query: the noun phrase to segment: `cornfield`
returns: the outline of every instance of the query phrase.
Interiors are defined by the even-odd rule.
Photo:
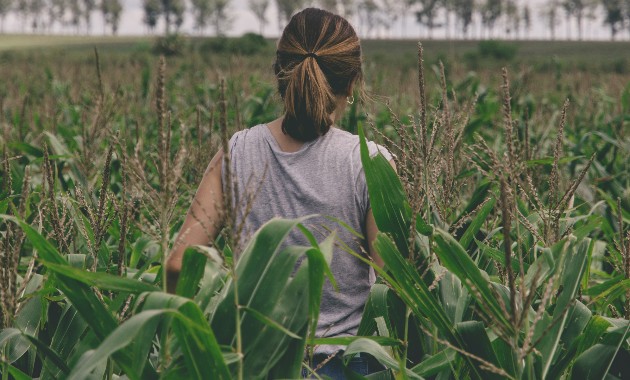
[[[587,86],[582,74],[538,73],[508,67],[481,75],[437,60],[426,68],[423,46],[417,46],[417,67],[380,70],[366,62],[367,86],[376,94],[350,106],[339,126],[362,137],[362,157],[374,216],[380,231],[375,246],[386,267],[375,266],[359,252],[346,252],[370,263],[377,275],[356,337],[314,338],[323,283],[330,280],[328,265],[336,235],[319,240],[298,220],[274,219],[259,229],[234,262],[232,231],[224,231],[212,247],[188,247],[176,294],[165,293],[163,264],[209,160],[234,131],[274,119],[282,112],[277,96],[267,57],[215,56],[193,53],[183,58],[158,58],[142,51],[121,55],[74,53],[73,57],[35,52],[4,54],[0,93],[0,119],[2,154],[0,193],[0,369],[3,379],[164,378],[232,379],[299,378],[303,368],[313,372],[308,355],[317,344],[345,345],[344,358],[365,352],[380,370],[369,379],[617,379],[630,378],[630,137],[630,81],[621,75],[599,86]],[[385,144],[396,157],[397,174],[382,156],[369,158],[365,137]],[[283,239],[294,228],[302,229],[311,246],[282,248]],[[305,257],[294,274],[292,264]]]

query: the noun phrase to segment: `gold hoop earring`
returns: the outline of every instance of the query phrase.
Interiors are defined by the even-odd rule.
[[[352,95],[348,97],[347,98],[347,103],[351,105],[354,103],[354,96]]]

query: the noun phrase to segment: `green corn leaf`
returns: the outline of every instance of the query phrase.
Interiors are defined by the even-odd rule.
[[[9,203],[11,202],[13,197],[7,197],[7,198],[0,200],[0,214],[5,214],[8,208]]]
[[[298,259],[306,254],[310,247],[298,247],[292,246],[282,250],[276,260],[272,260],[256,277],[239,279],[239,303],[244,307],[255,310],[271,319],[282,323],[283,316],[272,314],[279,304],[290,302],[287,298],[286,289],[296,278],[289,280]],[[264,326],[256,317],[243,310],[241,314],[241,326],[243,353],[247,354],[261,337],[260,331]],[[241,292],[241,285],[250,282],[256,283],[256,288],[248,287],[253,289],[252,293]],[[304,284],[306,293],[309,284]]]
[[[197,305],[190,301],[186,301],[177,309],[178,313],[173,314],[176,318],[173,319],[172,326],[184,355],[185,362],[191,378],[204,379],[231,379],[222,354],[214,334],[202,312]]]
[[[424,236],[430,236],[433,234],[434,228],[433,226],[425,222],[421,215],[417,215],[416,220],[416,231],[420,234]]]
[[[43,157],[43,152],[41,149],[22,141],[12,141],[7,144],[11,149],[28,154],[34,157],[39,158]]]
[[[235,324],[236,311],[240,313],[240,323],[244,376],[253,379],[263,377],[268,373],[292,377],[298,376],[306,338],[301,333],[308,331],[308,322],[311,321],[311,332],[315,328],[321,300],[321,291],[325,274],[334,282],[328,263],[332,257],[335,235],[331,235],[321,243],[317,243],[313,235],[300,224],[304,219],[287,220],[275,219],[262,226],[245,249],[236,265],[236,273],[238,284],[238,302],[240,306],[236,309],[234,301],[234,280],[229,281],[221,292],[219,303],[215,311],[211,313],[212,322],[219,342],[232,347],[236,341]],[[295,227],[299,227],[313,246],[307,247],[293,246],[282,248],[282,243],[287,234]],[[287,347],[302,348],[302,354],[298,355],[294,352],[287,352]],[[297,272],[292,276],[298,260],[306,256]]]
[[[492,187],[492,183],[487,179],[482,179],[474,191],[469,202],[457,218],[458,222],[462,218],[473,212],[479,205],[487,199],[488,193]]]
[[[324,274],[326,274],[334,288],[336,288],[336,283],[329,266],[332,259],[334,242],[336,236],[334,232],[319,246],[319,249],[310,249],[305,252],[308,258],[309,278],[309,339],[312,340],[315,334],[319,316],[322,294],[322,290],[324,282]]]
[[[561,336],[561,340],[565,346],[571,345],[578,337],[582,335],[584,329],[588,324],[592,316],[592,312],[581,302],[576,300],[569,310],[565,328]]]
[[[455,351],[449,348],[442,351],[425,359],[417,365],[410,369],[415,373],[424,377],[434,376],[441,372],[449,369],[453,367],[453,362],[457,356]]]
[[[569,368],[582,353],[589,348],[594,346],[606,332],[606,330],[612,325],[607,320],[600,316],[594,315],[588,322],[581,335],[572,341],[566,352],[564,352],[562,356],[550,369],[548,377],[551,379],[560,378],[567,368]]]
[[[394,302],[390,298],[395,296],[389,287],[383,284],[374,284],[371,289],[358,330],[357,335],[369,335],[373,333],[377,330],[375,320],[375,318],[382,317],[386,324],[390,336],[394,337],[398,336],[397,332],[393,324],[395,317],[404,317],[404,304],[402,309],[393,310],[390,314],[390,305]]]
[[[499,361],[487,334],[484,327],[483,323],[478,321],[467,321],[456,324],[456,329],[464,341],[464,350],[482,359],[486,362],[486,364],[474,359],[473,362],[478,366],[478,370],[480,375],[479,379],[502,379],[506,377],[496,373],[502,370]],[[485,366],[494,366],[496,371],[489,370]],[[511,372],[510,377],[515,378],[515,374]]]
[[[501,251],[486,244],[476,239],[474,239],[482,255],[486,257],[491,260],[495,261],[505,268],[505,254]],[[511,265],[512,269],[516,272],[520,271],[519,262],[516,260],[512,260]],[[527,270],[530,266],[524,263],[524,269]]]
[[[488,216],[494,207],[496,203],[496,199],[491,196],[481,208],[464,233],[459,241],[462,247],[468,248],[470,244],[485,222]]]
[[[219,293],[225,283],[228,271],[223,265],[223,262],[221,257],[216,250],[209,249],[210,259],[206,260],[203,277],[201,278],[199,286],[199,291],[195,297],[195,301],[207,316],[213,314],[216,303],[212,302]]]
[[[610,369],[615,358],[625,341],[628,337],[630,332],[630,323],[626,322],[627,326],[622,331],[617,340],[616,344],[597,344],[587,349],[577,358],[572,370],[572,379],[581,380],[594,380],[605,379]],[[625,375],[630,374],[626,368]]]
[[[22,334],[26,339],[31,342],[32,345],[37,348],[42,355],[42,357],[46,362],[50,361],[62,372],[67,375],[71,371],[68,367],[63,358],[61,358],[59,354],[53,350],[45,343],[41,341],[37,338],[28,334]]]
[[[82,282],[63,273],[55,272],[54,276],[56,285],[70,301],[88,324],[99,341],[105,340],[110,333],[117,328],[118,323],[112,314],[96,296],[90,287]],[[69,266],[67,262],[54,246],[45,239],[35,230],[30,226],[22,221],[12,217],[0,216],[6,219],[12,220],[19,224],[26,236],[33,246],[37,250],[42,263],[51,265],[58,269],[64,266],[68,267],[62,270],[78,270]],[[113,357],[119,365],[127,372],[131,372],[133,368],[130,355],[123,353],[118,353]],[[146,376],[153,376],[150,372]],[[52,266],[50,270],[54,270]]]
[[[459,348],[463,348],[463,342],[450,320],[446,314],[443,307],[428,288],[415,267],[408,262],[397,249],[393,241],[386,235],[379,232],[374,242],[374,246],[393,276],[381,273],[386,280],[415,315],[426,330],[431,331],[436,328],[441,336],[445,337],[450,343]],[[469,357],[464,357],[465,364],[479,377],[477,368]],[[462,251],[464,249],[455,242]]]
[[[349,345],[356,340],[360,338],[373,340],[377,343],[382,346],[399,346],[403,343],[401,340],[389,337],[381,336],[362,336],[356,335],[358,336],[336,337],[323,337],[314,339],[314,343],[318,345],[338,345],[345,346]]]
[[[597,228],[601,226],[602,222],[602,218],[598,216],[594,215],[589,215],[586,223],[576,228],[572,231],[572,235],[574,235],[578,241],[579,241],[587,237],[593,231]]]
[[[295,339],[301,339],[301,337],[287,329],[279,323],[275,321],[263,314],[259,312],[255,309],[247,307],[241,307],[241,311],[242,310],[249,313],[255,318],[263,324],[275,329]]]
[[[546,378],[550,367],[560,344],[560,339],[562,332],[566,325],[570,303],[574,300],[577,294],[585,268],[588,257],[592,251],[594,245],[594,241],[589,239],[585,239],[577,243],[573,242],[569,243],[566,254],[561,261],[562,274],[560,283],[562,288],[556,302],[552,318],[555,324],[550,330],[545,332],[545,336],[538,347],[542,355],[542,359],[541,378]],[[538,323],[536,336],[547,328]],[[562,241],[558,245],[565,246],[566,242]]]
[[[133,316],[113,331],[89,357],[79,363],[72,371],[67,380],[84,378],[94,369],[114,353],[131,344],[137,338],[143,336],[145,340],[141,344],[151,346],[154,334],[142,335],[143,330],[154,331],[162,316],[169,315],[173,317],[173,327],[181,345],[187,364],[188,370],[194,378],[230,379],[230,375],[225,364],[220,350],[213,338],[212,333],[204,319],[198,319],[201,312],[192,302],[184,302],[178,310],[168,309],[157,309],[143,311]],[[131,371],[126,373],[131,379],[141,379],[141,373]],[[146,358],[135,358],[145,363]],[[199,324],[203,321],[206,326]]]
[[[63,358],[66,363],[70,363],[70,356],[73,352],[73,350],[77,350],[78,343],[81,341],[81,337],[86,333],[87,325],[83,319],[79,315],[76,309],[70,303],[64,307],[58,323],[54,329],[54,333],[50,341],[50,348],[56,352]],[[55,378],[60,378],[61,370],[52,371],[53,364],[46,358],[43,364],[44,369],[51,370],[51,375]]]
[[[263,296],[256,297],[257,292],[268,292],[272,290],[260,288],[260,279],[266,279],[264,275],[271,266],[273,258],[279,255],[282,243],[290,231],[298,225],[303,219],[288,220],[282,219],[272,219],[261,227],[252,238],[244,250],[236,266],[236,275],[239,280],[238,289],[238,299],[240,304],[254,307],[248,303],[253,299],[261,303],[267,301]],[[233,345],[236,328],[235,324],[236,316],[236,310],[234,306],[234,286],[230,281],[221,296],[221,300],[212,316],[212,327],[220,344]],[[286,260],[297,260],[299,254],[292,251],[293,254],[274,267],[274,271],[290,272],[294,265]],[[267,280],[276,290],[284,284],[274,284],[268,276]]]
[[[134,242],[131,254],[129,261],[129,268],[136,268],[145,251],[152,247],[157,249],[158,247],[157,243],[153,240],[145,236],[142,236]]]
[[[399,178],[389,162],[380,154],[370,158],[368,147],[362,127],[359,128],[361,159],[365,173],[371,207],[378,228],[381,232],[391,234],[399,250],[406,256],[408,252],[408,238],[410,227],[412,211]]]
[[[379,232],[374,242],[374,247],[381,257],[392,274],[392,278],[386,279],[403,300],[414,312],[417,316],[424,316],[439,328],[441,332],[450,338],[455,339],[454,330],[452,325],[439,302],[431,293],[417,271],[402,255],[398,250],[393,241],[386,235]],[[428,323],[424,328],[433,328]],[[419,320],[424,321],[424,317]]]
[[[344,357],[348,357],[358,353],[368,353],[388,368],[392,368],[398,371],[404,372],[407,377],[415,379],[422,379],[422,377],[410,369],[400,367],[398,361],[391,357],[387,351],[380,345],[371,339],[360,338],[355,340],[348,346],[344,352]]]
[[[247,348],[248,352],[244,359],[244,377],[250,379],[256,379],[261,378],[274,369],[275,365],[283,358],[289,343],[295,339],[275,329],[267,327],[259,331],[254,340],[249,343]],[[308,295],[309,270],[307,262],[303,264],[283,291],[283,298],[270,313],[270,317],[279,322],[287,329],[296,333],[304,330],[309,318],[308,310],[309,306]],[[289,368],[296,368],[293,364]]]
[[[485,306],[480,310],[487,314],[492,320],[502,324],[509,332],[512,326],[499,305],[495,295],[490,289],[490,285],[487,277],[483,275],[481,271],[476,265],[461,245],[448,233],[440,229],[436,229],[434,236],[436,247],[435,252],[440,259],[443,265],[459,278],[462,283],[467,287],[472,294],[478,293],[482,298],[480,301]]]
[[[32,377],[23,372],[19,369],[15,367],[10,364],[2,364],[1,370],[5,370],[6,369],[11,376],[12,376],[14,380],[32,380]]]
[[[439,291],[439,295],[444,309],[451,322],[454,324],[462,321],[464,311],[470,303],[470,297],[468,291],[461,285],[461,281],[454,275],[447,271],[440,282]]]
[[[590,287],[584,293],[593,297],[592,300],[594,302],[602,300],[605,302],[604,306],[623,295],[630,287],[630,279],[625,279],[623,275],[619,275],[600,284]]]
[[[4,215],[0,215],[0,218],[16,223],[21,227],[29,241],[30,241],[34,248],[38,250],[38,254],[41,259],[58,264],[67,264],[66,260],[61,255],[56,248],[28,224],[12,216]]]
[[[296,379],[301,377],[302,362],[304,358],[306,343],[306,339],[292,339],[286,344],[284,353],[273,367],[269,371],[268,379]],[[308,326],[306,323],[302,330],[296,334],[301,337],[306,336],[308,330]]]
[[[332,257],[332,251],[336,237],[334,233],[318,244],[311,235],[310,240],[314,247],[289,247],[307,258],[293,278],[289,281],[269,315],[271,319],[278,322],[294,335],[279,332],[271,329],[264,329],[257,334],[255,340],[247,349],[245,358],[246,372],[249,376],[264,376],[267,372],[274,376],[294,378],[299,377],[306,342],[305,334],[310,323],[311,336],[316,326],[324,276],[333,277],[328,264]],[[284,261],[283,256],[278,256],[275,261]],[[308,236],[310,231],[302,230]],[[308,291],[308,297],[303,293]],[[276,276],[275,281],[280,282]],[[300,339],[294,339],[296,335]]]
[[[0,352],[2,356],[8,363],[12,363],[16,361],[26,353],[30,346],[30,344],[19,329],[13,328],[6,328],[0,331]]]
[[[207,257],[200,251],[204,247],[188,247],[184,252],[182,268],[177,284],[176,290],[176,294],[188,298],[192,298],[194,297],[205,270],[205,264]]]
[[[552,165],[554,162],[554,157],[543,157],[543,158],[526,161],[527,166],[532,167],[543,165]],[[585,156],[580,155],[580,156],[565,157],[561,157],[558,161],[559,164],[562,165],[570,163],[574,161],[583,159]]]
[[[525,284],[528,289],[536,288],[547,281],[550,276],[555,272],[556,267],[556,263],[551,249],[545,248],[540,248],[535,250],[539,252],[536,258],[529,267],[523,268],[526,272],[525,277]],[[513,264],[518,260],[512,260]],[[533,284],[535,280],[537,284]]]
[[[63,265],[55,264],[40,260],[48,269],[55,273],[80,282],[86,285],[93,286],[100,289],[112,291],[124,292],[137,294],[143,292],[158,291],[159,289],[154,286],[141,281],[126,278],[100,272],[90,272],[77,268],[72,267],[68,265]]]
[[[513,374],[518,373],[518,357],[514,355],[514,349],[508,343],[501,339],[497,338],[492,341],[492,346],[493,350],[496,355],[499,364],[500,364],[499,368],[503,369],[509,374]],[[526,378],[524,373],[520,378]],[[525,371],[527,371],[527,366],[525,366]]]
[[[69,265],[75,268],[81,269],[84,270],[86,269],[86,262],[87,256],[84,254],[67,254],[66,257],[67,260]]]

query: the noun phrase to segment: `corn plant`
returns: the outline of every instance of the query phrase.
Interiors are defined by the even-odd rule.
[[[541,379],[578,378],[599,379],[610,375],[620,379],[629,374],[623,364],[627,355],[630,324],[626,319],[610,318],[595,314],[585,305],[581,292],[597,241],[590,237],[600,221],[595,215],[573,218],[569,216],[569,202],[593,159],[589,160],[563,196],[555,195],[559,190],[559,163],[565,116],[561,121],[552,166],[547,206],[535,191],[532,180],[519,159],[518,145],[513,140],[511,103],[507,75],[504,71],[504,113],[506,152],[502,159],[482,140],[476,165],[479,171],[492,180],[486,199],[474,210],[476,214],[458,234],[458,239],[439,226],[447,221],[427,186],[423,186],[421,172],[403,161],[403,180],[410,171],[417,186],[402,183],[382,155],[373,159],[368,156],[362,130],[362,156],[375,218],[380,231],[374,246],[387,266],[380,273],[386,286],[378,285],[373,288],[360,331],[361,335],[375,333],[401,340],[401,345],[384,357],[379,346],[347,347],[350,353],[361,351],[372,353],[387,367],[395,369],[405,376],[407,366],[418,376],[428,377]],[[416,161],[428,166],[436,137],[435,129],[430,134],[427,128],[426,104],[422,104],[417,133],[419,148],[407,150],[406,155],[417,153]],[[483,230],[488,218],[497,207],[499,226],[490,230]],[[443,97],[442,116],[434,117],[442,128],[448,122],[447,99]],[[447,128],[445,134],[447,157],[453,157],[453,133]],[[451,183],[453,176],[446,166],[442,182],[433,178],[432,186]],[[420,90],[424,92],[422,54],[420,49]],[[619,248],[621,253],[626,245],[621,229]],[[527,203],[532,197],[533,210],[529,210]]]
[[[37,295],[17,316],[17,327],[3,329],[0,339],[3,358],[3,373],[22,378],[30,376],[77,379],[125,374],[128,378],[216,378],[228,379],[239,374],[241,378],[299,377],[308,328],[314,328],[318,315],[321,289],[332,253],[334,234],[318,245],[311,234],[299,224],[301,220],[272,220],[260,229],[244,250],[232,278],[217,249],[190,248],[185,252],[184,269],[175,295],[167,294],[146,281],[97,272],[89,272],[76,267],[36,230],[20,219],[8,216],[5,220],[20,226],[28,239],[39,252],[39,259],[49,274],[43,285],[52,294],[61,292],[55,305],[62,312],[55,326],[46,326],[53,337],[46,336],[39,326],[29,326],[28,322],[42,318],[36,304],[42,301]],[[282,242],[290,230],[299,226],[314,244],[304,247],[284,247]],[[13,364],[25,355],[33,360],[37,354],[42,368],[19,369]],[[123,315],[127,297],[133,298],[130,315]],[[30,290],[42,284],[42,276],[31,278]],[[306,257],[295,274],[291,275],[297,260]],[[235,284],[238,280],[238,304],[234,304]],[[95,289],[110,293],[108,297],[94,293]],[[237,350],[236,340],[243,340]]]
[[[284,230],[300,221],[272,221],[247,245],[250,258],[234,265],[228,231],[210,248],[189,249],[184,258],[188,263],[176,296],[162,292],[162,262],[206,164],[233,129],[271,120],[281,112],[267,58],[195,53],[161,62],[145,51],[94,53],[6,52],[0,57],[6,74],[0,81],[0,215],[0,368],[3,378],[184,378],[298,378],[305,351],[317,344],[344,345],[346,359],[359,352],[369,352],[384,368],[370,378],[627,378],[630,258],[629,167],[630,84],[619,74],[565,68],[554,78],[544,69],[545,61],[496,74],[496,63],[472,72],[463,60],[429,58],[425,74],[423,50],[418,50],[419,68],[412,54],[383,59],[371,54],[369,42],[365,48],[367,88],[393,98],[353,104],[339,126],[355,132],[364,127],[370,139],[381,139],[396,156],[397,174],[380,158],[364,159],[373,212],[381,231],[375,246],[387,264],[372,290],[357,337],[313,338],[307,329],[317,322],[318,284],[324,280],[331,239],[302,248],[278,245]],[[306,257],[296,275],[281,282],[295,258]]]

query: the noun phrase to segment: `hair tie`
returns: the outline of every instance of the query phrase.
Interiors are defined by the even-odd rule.
[[[309,52],[303,56],[304,58],[311,57],[317,59],[318,57],[318,55],[313,52]]]

